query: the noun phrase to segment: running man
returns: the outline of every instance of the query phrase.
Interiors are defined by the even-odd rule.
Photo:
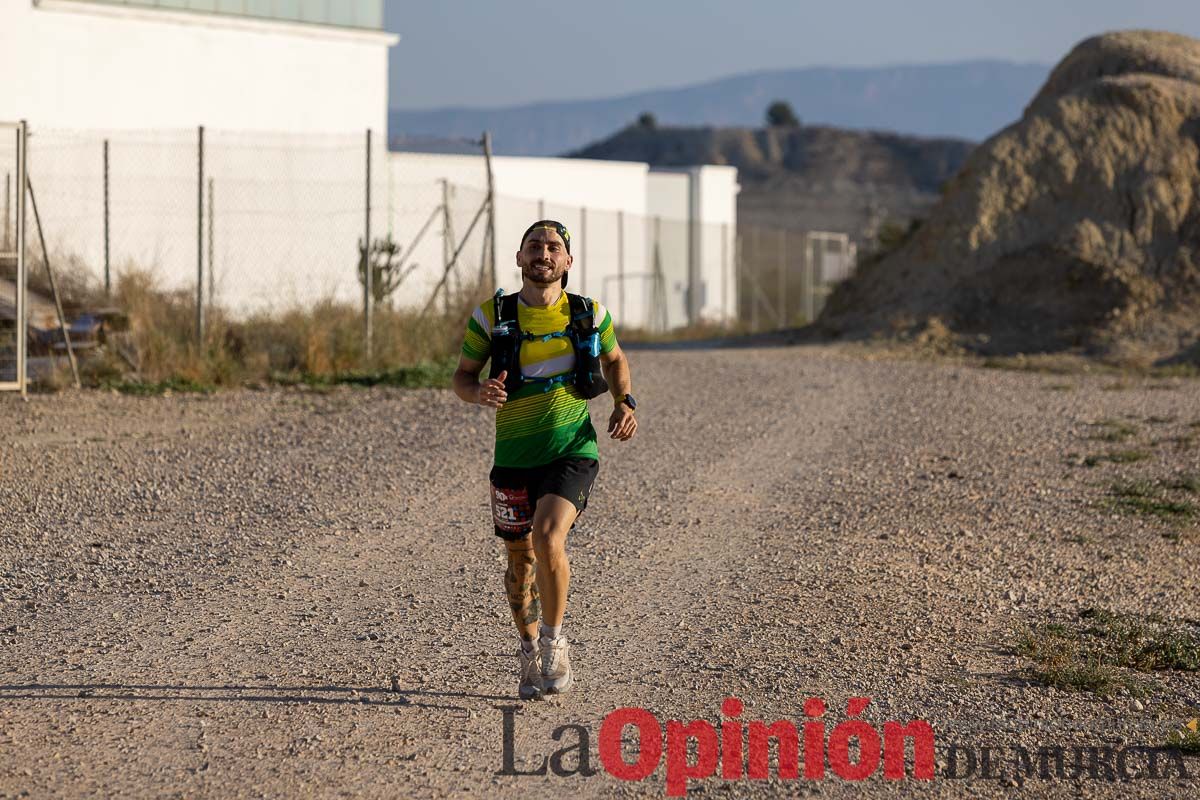
[[[586,503],[599,468],[596,432],[590,421],[587,399],[608,389],[615,403],[607,425],[610,438],[627,442],[637,430],[628,363],[616,341],[611,315],[603,305],[564,291],[572,262],[570,233],[560,222],[540,219],[525,232],[515,259],[523,278],[519,293],[490,299],[475,310],[468,323],[453,389],[461,400],[497,409],[494,466],[490,474],[494,529],[507,548],[506,593],[519,638],[519,698],[532,699],[568,690],[573,682],[566,636],[561,633],[571,572],[565,550],[566,536]],[[490,377],[480,383],[481,369],[491,359]]]

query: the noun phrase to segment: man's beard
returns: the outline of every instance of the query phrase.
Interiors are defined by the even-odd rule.
[[[527,279],[536,284],[547,286],[553,285],[561,282],[561,278],[566,271],[566,267],[557,268],[552,264],[549,265],[549,270],[544,277],[539,268],[539,264],[533,263],[526,266],[523,270],[523,276]]]

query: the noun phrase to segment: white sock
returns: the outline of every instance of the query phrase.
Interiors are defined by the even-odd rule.
[[[551,640],[558,638],[561,633],[562,625],[554,626],[549,626],[544,623],[540,625],[540,636],[542,639]]]
[[[534,653],[536,640],[526,640],[522,637],[519,636],[520,645],[523,651],[527,655]]]

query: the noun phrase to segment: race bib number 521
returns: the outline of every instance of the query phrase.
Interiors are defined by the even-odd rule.
[[[495,526],[500,530],[510,533],[521,533],[526,531],[532,526],[532,507],[527,489],[523,487],[517,488],[505,488],[493,486],[491,488],[493,517]]]

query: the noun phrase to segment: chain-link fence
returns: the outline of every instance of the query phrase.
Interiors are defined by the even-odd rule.
[[[313,136],[204,130],[96,132],[34,129],[30,136],[28,176],[41,216],[29,220],[30,275],[42,274],[48,257],[68,290],[68,307],[142,304],[143,334],[170,332],[176,341],[194,341],[198,351],[216,346],[244,350],[247,327],[230,334],[230,323],[257,324],[272,368],[311,370],[400,361],[447,352],[447,347],[413,348],[414,330],[437,329],[442,344],[458,336],[471,307],[499,287],[512,292],[521,286],[514,259],[522,232],[537,218],[558,218],[574,232],[571,289],[603,301],[622,328],[659,333],[687,327],[736,326],[750,331],[792,326],[816,319],[831,286],[854,269],[854,246],[844,234],[786,231],[691,219],[676,219],[495,193],[482,141],[384,141],[373,134]],[[0,250],[10,250],[18,190],[11,155],[0,141],[0,176],[6,187],[0,223]],[[291,336],[286,326],[303,327],[286,358],[271,339]],[[313,356],[319,339],[342,355]],[[143,340],[142,349],[163,349],[162,361],[179,353]],[[125,361],[140,368],[140,353],[126,352]],[[14,348],[0,341],[0,357]]]
[[[571,231],[573,260],[568,289],[604,302],[621,328],[660,333],[693,325],[730,325],[736,310],[733,242],[737,233],[733,223],[699,223],[610,209],[575,206],[547,201],[498,195],[496,199],[500,270],[497,283],[507,292],[520,288],[520,277],[514,261],[521,234],[533,220],[548,218],[562,222]]]
[[[441,174],[441,155],[389,153],[381,138],[365,131],[360,135],[303,136],[206,130],[94,132],[34,129],[30,137],[29,179],[40,213],[37,227],[31,219],[28,251],[35,276],[47,258],[64,281],[69,309],[98,308],[118,299],[124,308],[142,302],[142,325],[181,341],[190,334],[198,350],[212,349],[214,336],[230,337],[225,323],[293,320],[320,308],[327,339],[338,339],[344,367],[427,354],[410,348],[412,324],[400,325],[396,314],[434,318],[428,327],[446,329],[448,312],[457,317],[491,285],[491,220],[486,163],[479,142],[442,142],[442,148],[464,151],[456,178],[471,186],[459,186]],[[305,369],[313,366],[293,356],[283,365]],[[6,160],[0,164],[0,178],[14,181]]]
[[[817,319],[832,288],[852,275],[857,259],[857,248],[847,234],[819,231],[801,232],[775,228],[741,226],[738,245],[738,317],[751,331],[804,325]]]
[[[371,237],[373,256],[397,244],[403,257],[425,222],[433,216],[431,241],[458,223],[459,232],[486,196],[443,190],[441,182],[396,167],[379,137],[252,134],[198,129],[191,131],[101,133],[39,130],[31,136],[30,178],[39,197],[48,248],[55,263],[84,269],[105,286],[111,286],[117,272],[136,268],[150,271],[167,289],[194,291],[200,281],[200,299],[243,316],[321,302],[362,302],[361,250],[364,237]],[[437,284],[440,258],[408,258],[406,269],[419,262],[426,270],[411,280],[427,291]],[[390,292],[375,289],[378,302],[391,301]],[[482,159],[471,159],[474,171],[484,170]]]

